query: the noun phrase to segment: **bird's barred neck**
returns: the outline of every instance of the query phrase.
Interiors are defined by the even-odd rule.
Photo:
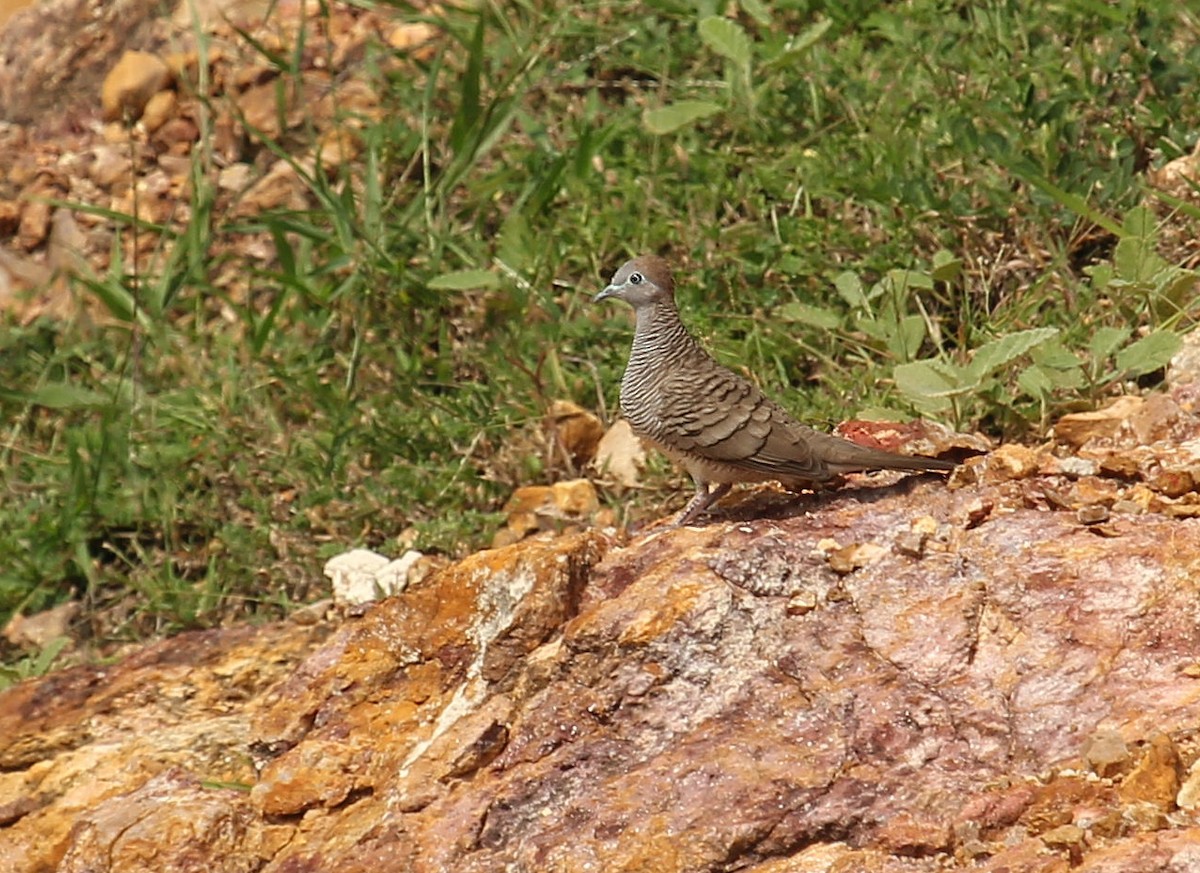
[[[677,308],[672,301],[665,301],[638,309],[636,317],[636,324],[630,363],[640,363],[661,360],[665,355],[695,346],[696,342],[680,320]]]

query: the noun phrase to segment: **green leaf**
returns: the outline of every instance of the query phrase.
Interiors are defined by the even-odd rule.
[[[894,368],[894,378],[898,387],[907,394],[916,397],[948,397],[963,391],[963,374],[961,369],[943,361],[935,359],[926,359],[898,365]]]
[[[1152,212],[1148,207],[1140,206],[1129,210],[1125,215],[1122,224],[1123,235],[1145,238],[1151,238],[1156,235],[1156,222]]]
[[[760,25],[765,27],[771,25],[771,17],[769,9],[759,0],[739,0],[738,4],[744,12],[752,18]]]
[[[1152,302],[1155,313],[1161,317],[1166,318],[1184,310],[1200,288],[1200,276],[1196,272],[1164,263],[1164,268],[1154,279],[1154,295]]]
[[[133,295],[119,281],[107,278],[101,281],[89,279],[85,277],[82,281],[105,307],[110,315],[119,320],[127,322],[133,321],[136,315],[142,312]]]
[[[787,43],[782,50],[765,64],[764,68],[771,69],[787,65],[792,62],[821,40],[832,25],[832,19],[824,19],[807,28]]]
[[[1105,262],[1093,265],[1084,268],[1084,273],[1089,276],[1092,289],[1098,292],[1103,292],[1113,282],[1115,274],[1111,262]]]
[[[514,210],[505,218],[498,235],[496,253],[502,263],[516,270],[525,270],[533,261],[537,243],[533,238],[523,211]]]
[[[1037,375],[1025,377],[1027,379],[1037,378],[1047,380],[1051,389],[1078,389],[1084,384],[1084,366],[1078,354],[1065,346],[1061,338],[1054,338],[1036,347],[1029,352],[1032,360],[1031,368],[1037,369]]]
[[[1045,399],[1050,395],[1053,389],[1052,381],[1044,369],[1035,364],[1028,367],[1021,371],[1017,378],[1017,383],[1025,393],[1038,399]]]
[[[838,275],[834,281],[835,289],[844,301],[853,308],[864,308],[868,302],[859,276],[849,270]]]
[[[895,324],[889,320],[877,319],[865,312],[858,312],[853,321],[853,327],[867,336],[886,344],[890,342],[895,331]]]
[[[1151,214],[1142,206],[1129,211],[1123,226],[1123,233],[1113,252],[1113,263],[1118,277],[1129,282],[1149,282],[1169,265],[1157,252],[1157,233]]]
[[[481,113],[481,82],[484,52],[485,17],[480,13],[468,48],[466,69],[461,78],[461,88],[458,109],[451,128],[450,141],[455,151],[460,152],[466,149],[469,138],[475,131],[475,127]]]
[[[48,672],[53,662],[62,651],[71,641],[70,637],[60,636],[51,639],[36,656],[31,665],[31,676],[41,676]]]
[[[787,322],[798,322],[826,330],[836,329],[842,325],[842,317],[836,312],[827,308],[814,306],[797,301],[792,301],[780,307],[777,314],[780,319]]]
[[[101,408],[108,405],[112,402],[110,397],[89,389],[68,383],[59,382],[46,384],[37,388],[26,398],[29,403],[47,408],[67,410],[74,409]]]
[[[1035,364],[1040,367],[1052,383],[1055,389],[1076,390],[1082,388],[1085,383],[1082,366],[1069,369],[1052,368],[1041,364]]]
[[[940,250],[934,254],[932,261],[934,267],[930,274],[934,280],[940,282],[950,282],[957,278],[961,272],[962,260],[945,250]]]
[[[1019,161],[1003,162],[1013,174],[1023,179],[1061,205],[1088,219],[1113,234],[1119,236],[1123,235],[1123,230],[1117,222],[1100,210],[1094,207],[1082,196],[1059,187],[1035,172],[1031,172],[1031,168]]]
[[[703,42],[712,50],[737,64],[744,69],[749,69],[752,55],[750,39],[740,25],[729,19],[718,16],[710,16],[701,20],[698,26],[698,32]]]
[[[646,111],[643,116],[643,123],[647,131],[655,136],[670,133],[688,124],[713,115],[721,111],[723,107],[710,101],[694,100],[684,100],[666,106]]]
[[[893,371],[894,380],[899,390],[921,406],[932,411],[938,411],[950,408],[949,398],[964,391],[959,369],[944,362],[931,359],[897,365]]]
[[[1039,345],[1031,350],[1031,359],[1037,364],[1045,368],[1057,370],[1075,370],[1081,368],[1081,362],[1079,356],[1064,345],[1061,338],[1055,338]]]
[[[1093,335],[1089,344],[1089,351],[1094,362],[1099,363],[1108,359],[1120,346],[1126,342],[1131,333],[1130,329],[1117,327],[1104,326],[1097,329]]]
[[[484,270],[463,270],[443,274],[429,281],[426,286],[432,290],[465,290],[483,288],[498,288],[501,283],[500,277],[494,273]]]
[[[932,290],[934,286],[933,278],[929,274],[919,271],[903,269],[894,269],[889,271],[880,282],[879,285],[893,293],[904,293],[906,297],[909,289],[923,290]],[[874,290],[871,296],[875,296]]]
[[[1047,327],[1030,329],[1009,334],[988,342],[976,349],[967,369],[976,381],[991,373],[1031,350],[1034,347],[1058,334],[1058,328]]]
[[[896,329],[889,340],[889,347],[895,356],[904,361],[910,361],[918,352],[926,334],[926,324],[924,318],[919,315],[910,315],[901,319]]]
[[[1118,353],[1116,357],[1116,365],[1119,370],[1131,376],[1135,376],[1153,372],[1165,366],[1182,346],[1182,338],[1170,330],[1158,330],[1140,339]]]

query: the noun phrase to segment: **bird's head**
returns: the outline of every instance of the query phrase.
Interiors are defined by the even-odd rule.
[[[594,297],[594,303],[611,298],[623,300],[636,309],[652,304],[673,300],[674,286],[670,268],[665,260],[655,255],[643,255],[628,261],[615,273],[609,285]]]

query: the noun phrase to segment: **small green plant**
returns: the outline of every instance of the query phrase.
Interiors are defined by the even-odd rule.
[[[708,99],[681,99],[645,111],[643,118],[645,129],[654,136],[671,133],[687,125],[728,111],[731,123],[744,124],[756,119],[760,93],[775,87],[771,73],[801,62],[806,52],[819,41],[831,27],[833,21],[825,19],[812,24],[796,35],[766,39],[757,44],[737,21],[718,15],[705,15],[696,22],[696,34],[707,49],[723,59],[724,74],[721,86],[727,98],[723,101]],[[767,5],[755,1],[740,4],[757,26],[769,32],[774,20]],[[704,86],[711,90],[714,83],[704,82]]]
[[[1058,328],[1046,327],[1010,333],[982,345],[972,351],[966,364],[957,364],[938,358],[920,360],[898,365],[894,371],[897,387],[923,413],[939,416],[949,412],[957,425],[969,420],[980,399],[1008,389],[1009,380],[1001,378],[1002,371],[1015,361],[1058,335]]]
[[[7,663],[0,663],[0,692],[23,680],[44,675],[49,672],[57,658],[71,641],[68,637],[56,637],[48,642],[40,651]]]
[[[1146,332],[1131,341],[1133,330],[1123,324],[1090,324],[1090,335],[1074,331],[1079,347],[1069,346],[1060,327],[1038,327],[1006,333],[967,351],[966,360],[947,354],[897,364],[893,372],[897,386],[918,411],[934,416],[947,415],[959,426],[980,418],[991,406],[1015,407],[1023,395],[1043,409],[1058,395],[1084,390],[1094,399],[1115,382],[1140,377],[1164,368],[1182,346],[1182,339],[1175,327],[1185,312],[1185,305],[1200,286],[1200,273],[1171,264],[1157,253],[1153,215],[1141,206],[1126,215],[1112,261],[1088,268],[1090,296],[1110,303],[1111,320],[1147,324]]]

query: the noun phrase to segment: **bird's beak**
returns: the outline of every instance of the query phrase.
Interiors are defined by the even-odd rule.
[[[593,303],[597,303],[601,301],[609,298],[619,293],[620,289],[619,287],[610,284],[597,294],[593,299]]]

